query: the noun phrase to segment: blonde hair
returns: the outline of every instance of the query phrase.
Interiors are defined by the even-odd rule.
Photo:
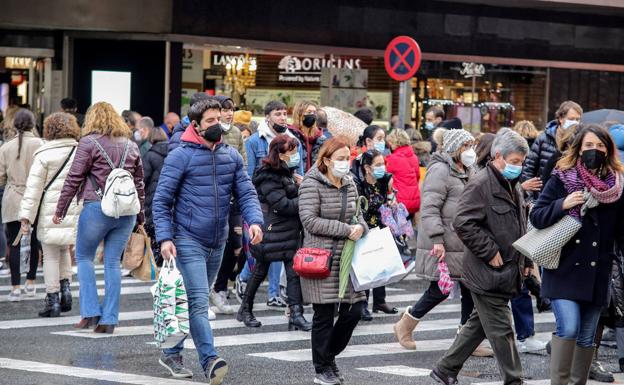
[[[106,102],[99,102],[92,105],[87,111],[85,118],[84,126],[82,130],[82,136],[86,136],[92,134],[97,134],[115,137],[124,137],[131,138],[132,134],[131,130],[121,117],[115,110],[112,105]]]
[[[435,130],[432,136],[433,139],[435,143],[439,146],[443,146],[443,141],[444,133],[448,130],[444,128],[439,128]]]
[[[556,144],[558,149],[562,154],[566,150],[568,146],[572,144],[574,137],[579,130],[581,124],[575,124],[565,129],[560,129],[556,131]]]
[[[15,114],[20,108],[17,106],[11,106],[7,108],[5,116],[2,122],[2,126],[3,140],[8,140],[12,138],[17,135],[17,130],[13,127],[13,123]]]
[[[526,120],[518,121],[514,126],[512,130],[519,134],[526,139],[536,139],[539,133],[534,124],[530,121]]]
[[[293,109],[293,115],[292,117],[293,121],[293,125],[298,128],[303,127],[303,121],[306,109],[310,106],[314,106],[318,111],[319,107],[316,103],[306,100],[301,100],[303,101],[298,101],[295,105]],[[316,122],[313,126],[316,127]]]
[[[409,136],[404,129],[395,129],[390,132],[386,138],[387,142],[396,147],[402,147],[407,145],[411,145],[411,141]]]

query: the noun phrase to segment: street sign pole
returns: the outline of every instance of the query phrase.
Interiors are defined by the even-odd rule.
[[[408,81],[401,81],[399,87],[399,98],[398,117],[399,115],[398,124],[398,128],[405,128],[405,117],[406,113],[407,95]]]

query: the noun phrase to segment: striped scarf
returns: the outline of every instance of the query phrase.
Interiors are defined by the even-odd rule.
[[[622,175],[609,170],[604,180],[592,173],[582,164],[581,159],[578,159],[576,167],[568,170],[563,170],[557,169],[553,172],[564,184],[567,193],[569,194],[574,192],[587,190],[599,203],[607,204],[615,202],[621,197],[623,189],[622,179]],[[579,205],[569,210],[569,214],[577,219],[581,219],[581,206]]]

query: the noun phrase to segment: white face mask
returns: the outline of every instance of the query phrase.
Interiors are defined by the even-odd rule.
[[[465,167],[471,167],[476,161],[477,155],[474,149],[471,148],[461,153],[460,158],[460,159],[462,163]]]
[[[575,120],[571,120],[565,119],[562,125],[563,130],[564,129],[567,129],[572,126],[578,124],[579,122]]]
[[[332,172],[333,175],[338,178],[342,178],[348,174],[349,172],[349,161],[334,161],[332,160],[333,165]]]
[[[225,123],[220,123],[221,126],[224,132],[228,132],[230,130],[231,126],[231,124]]]
[[[138,142],[141,141],[142,141],[142,137],[140,132],[138,131],[140,130],[135,130],[133,134],[134,140]]]

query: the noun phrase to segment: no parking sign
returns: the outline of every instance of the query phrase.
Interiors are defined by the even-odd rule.
[[[385,68],[390,77],[398,81],[405,81],[411,79],[417,72],[421,63],[422,56],[420,48],[415,40],[408,36],[398,36],[389,43],[385,51],[384,60]]]

